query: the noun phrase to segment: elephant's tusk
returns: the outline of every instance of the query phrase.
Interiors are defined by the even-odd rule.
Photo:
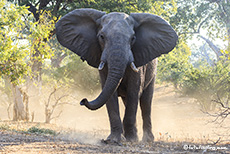
[[[138,70],[134,63],[134,61],[133,63],[132,61],[130,65],[133,71],[138,72]]]
[[[103,69],[105,64],[103,61],[101,61],[98,68],[99,71]]]

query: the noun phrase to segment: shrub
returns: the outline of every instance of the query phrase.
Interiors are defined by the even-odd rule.
[[[230,69],[230,64],[227,60],[227,62],[219,61],[213,67],[211,66],[203,66],[199,68],[193,68],[187,71],[185,74],[183,82],[181,85],[181,92],[186,95],[190,96],[196,99],[201,105],[203,109],[207,111],[210,110],[214,109],[216,106],[216,101],[214,100],[221,99],[225,99],[229,97],[230,91],[229,92],[230,86],[230,79],[229,75]]]
[[[53,136],[57,134],[56,131],[50,129],[40,128],[39,128],[35,126],[32,127],[27,130],[28,133],[40,134],[49,135],[53,135]]]

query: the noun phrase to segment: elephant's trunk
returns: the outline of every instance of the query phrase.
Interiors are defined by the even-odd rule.
[[[81,105],[85,105],[88,109],[92,110],[96,110],[103,106],[113,94],[116,90],[123,76],[127,66],[128,62],[128,60],[118,54],[114,54],[110,56],[111,57],[107,60],[108,66],[108,73],[107,78],[101,93],[100,94],[95,100],[88,102],[88,100],[87,99],[83,99],[80,103]]]

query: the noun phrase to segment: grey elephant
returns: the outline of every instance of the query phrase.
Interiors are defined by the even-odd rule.
[[[56,24],[56,32],[57,38],[61,45],[71,50],[75,53],[80,56],[83,61],[86,60],[89,65],[93,67],[98,68],[102,86],[102,91],[96,99],[92,101],[88,101],[87,99],[83,99],[80,103],[91,110],[96,110],[106,104],[107,109],[110,122],[111,133],[105,141],[107,143],[120,143],[123,134],[127,141],[138,141],[136,122],[136,117],[138,102],[140,101],[143,123],[143,136],[142,140],[147,141],[153,141],[154,137],[152,133],[151,114],[151,107],[154,88],[154,84],[156,75],[157,59],[160,55],[168,53],[175,47],[178,37],[176,33],[170,25],[165,20],[158,16],[146,13],[134,13],[128,14],[115,12],[107,14],[98,10],[85,8],[86,9],[77,9],[63,16]],[[125,106],[125,113],[123,121],[123,125],[120,117],[118,99],[119,95],[122,99]]]

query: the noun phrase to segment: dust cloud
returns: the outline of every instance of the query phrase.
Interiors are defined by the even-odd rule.
[[[174,89],[171,85],[156,85],[152,108],[152,118],[153,132],[156,140],[171,141],[175,142],[177,141],[200,142],[206,143],[208,141],[216,141],[218,138],[218,134],[224,134],[225,129],[209,122],[213,119],[202,112],[198,103],[193,99],[187,97],[183,97],[176,93]],[[92,94],[81,92],[73,91],[74,98],[69,103],[74,105],[64,105],[57,109],[54,115],[62,111],[60,117],[52,120],[51,123],[56,124],[58,127],[63,128],[63,132],[59,137],[65,140],[72,140],[87,144],[98,144],[100,140],[106,138],[110,132],[109,120],[107,114],[106,107],[104,106],[98,110],[94,111],[90,111],[85,107],[80,105],[79,103],[82,98],[86,98],[89,100],[95,99],[100,92],[100,89]],[[40,103],[36,104],[30,101],[30,111],[35,113],[35,122],[44,122],[45,117],[44,110],[44,104]],[[140,107],[138,107],[137,118],[138,137],[141,141],[142,136],[142,121]],[[8,120],[6,109],[5,105],[0,105],[0,116],[1,120]],[[124,106],[121,100],[119,100],[121,118],[124,116]],[[230,124],[229,120],[227,123]]]
[[[152,107],[152,118],[153,132],[156,140],[164,140],[176,142],[177,141],[200,142],[206,142],[209,140],[213,141],[217,140],[219,136],[216,134],[224,134],[226,129],[221,128],[217,125],[210,123],[213,119],[207,115],[202,112],[200,106],[195,99],[180,96],[171,85],[167,86],[163,86],[157,85],[154,96]],[[87,98],[90,100],[96,98],[100,91],[96,91],[94,96],[86,97],[89,95],[80,93],[78,96],[78,100],[75,100],[76,106],[74,107],[68,107],[60,118],[55,121],[59,126],[61,126],[73,129],[77,132],[83,132],[74,136],[79,139],[81,138],[97,138],[96,140],[100,139],[105,138],[109,135],[110,131],[109,124],[109,120],[107,114],[106,107],[104,106],[100,109],[96,111],[89,111],[86,107],[78,105],[82,98]],[[137,118],[137,122],[138,134],[140,141],[143,133],[142,130],[142,119],[141,114],[140,107],[138,107]],[[124,106],[120,98],[119,100],[120,114],[122,118],[124,115]],[[81,142],[85,142],[89,141],[87,139]],[[91,137],[88,136],[89,133]],[[84,137],[82,135],[87,135]]]

